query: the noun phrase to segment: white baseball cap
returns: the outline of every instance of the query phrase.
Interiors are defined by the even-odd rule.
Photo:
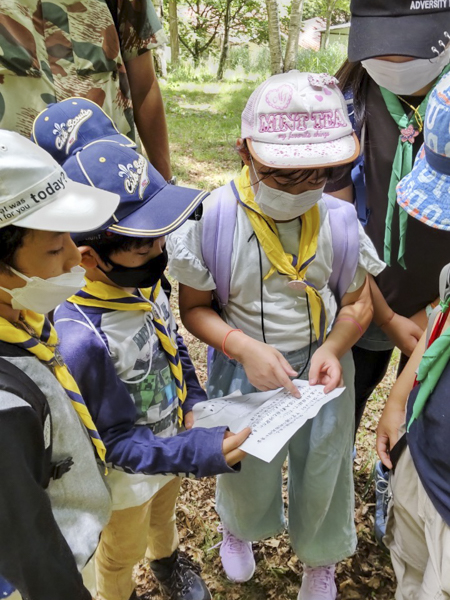
[[[246,139],[251,154],[261,163],[266,166],[280,168],[314,168],[331,167],[353,162],[359,154],[359,143],[348,116],[346,101],[337,85],[337,79],[327,74],[302,73],[296,69],[289,72],[272,76],[255,90],[249,99],[242,115],[241,137]]]
[[[66,232],[90,231],[96,229],[112,216],[121,199],[118,195],[71,181],[62,168],[47,152],[19,134],[11,131],[0,130],[0,229],[9,225],[13,225],[38,230]]]

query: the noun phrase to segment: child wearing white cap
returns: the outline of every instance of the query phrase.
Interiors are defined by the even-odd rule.
[[[169,242],[170,273],[180,281],[180,306],[182,319],[189,330],[215,349],[209,371],[208,397],[224,396],[238,389],[245,393],[282,387],[299,396],[289,377],[309,378],[310,385],[323,384],[328,392],[344,381],[346,388],[342,395],[322,407],[317,416],[307,422],[269,465],[249,455],[237,477],[219,476],[217,491],[217,510],[221,518],[224,536],[220,552],[224,568],[230,580],[247,581],[256,570],[250,542],[278,534],[285,526],[281,487],[283,462],[289,456],[289,531],[293,548],[305,566],[299,600],[333,600],[338,595],[334,579],[335,563],[353,554],[356,544],[353,510],[352,450],[353,445],[354,371],[350,349],[372,319],[371,299],[366,282],[367,272],[376,275],[385,267],[359,225],[352,205],[322,195],[326,179],[336,177],[339,166],[353,161],[360,149],[347,116],[345,101],[332,76],[293,72],[271,77],[252,94],[242,115],[242,137],[236,146],[244,165],[240,174],[232,183],[212,193],[204,205],[203,220],[188,225],[171,235]],[[220,303],[220,316],[211,308],[214,296]]]
[[[3,598],[16,589],[13,597],[34,600],[91,600],[91,595],[86,588],[79,573],[96,549],[101,531],[110,517],[110,497],[96,460],[104,464],[105,448],[77,386],[58,351],[58,339],[55,331],[43,314],[52,310],[84,284],[84,270],[79,265],[81,257],[67,230],[75,231],[98,227],[112,215],[120,200],[115,194],[100,192],[69,180],[63,169],[43,150],[17,133],[0,130],[0,470],[2,482],[0,486],[0,591]],[[5,588],[2,577],[11,584]]]

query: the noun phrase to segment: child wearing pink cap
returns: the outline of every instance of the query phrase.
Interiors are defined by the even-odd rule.
[[[242,114],[242,137],[236,144],[244,166],[236,180],[213,192],[205,204],[202,220],[182,227],[169,239],[170,273],[180,281],[180,312],[187,329],[215,349],[209,370],[208,397],[223,396],[237,390],[246,393],[283,387],[300,396],[290,377],[308,378],[311,385],[322,384],[328,392],[344,382],[345,392],[327,404],[296,433],[270,464],[249,456],[236,477],[219,476],[217,488],[217,510],[221,518],[224,535],[220,553],[227,577],[235,581],[248,581],[256,569],[250,542],[278,534],[285,526],[282,492],[282,465],[289,456],[289,531],[293,548],[305,566],[299,600],[335,600],[337,591],[334,579],[335,563],[353,554],[356,544],[354,521],[352,462],[354,407],[354,368],[350,350],[372,319],[372,304],[366,274],[376,275],[385,267],[359,225],[352,205],[322,195],[326,180],[339,177],[339,167],[353,161],[360,150],[347,115],[346,105],[333,77],[294,71],[268,78],[251,96]],[[212,307],[213,300],[219,301],[220,315]]]

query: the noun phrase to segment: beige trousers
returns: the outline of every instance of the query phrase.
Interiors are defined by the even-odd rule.
[[[437,600],[450,599],[450,529],[435,509],[420,481],[408,448],[403,453],[394,472],[390,479],[392,497],[389,508],[385,542],[389,549],[398,584],[395,597],[396,600]]]
[[[165,558],[171,555],[178,546],[175,509],[181,483],[181,478],[177,477],[169,482],[148,501],[142,505],[123,510],[113,511],[111,519],[102,533],[100,543],[95,556],[95,562],[98,598],[102,600],[129,600],[134,588],[134,584],[132,580],[132,571],[135,564],[145,556],[150,560]]]

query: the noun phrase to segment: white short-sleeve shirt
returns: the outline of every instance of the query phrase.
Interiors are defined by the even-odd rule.
[[[257,238],[243,208],[238,206],[231,261],[230,299],[222,312],[223,319],[233,327],[241,329],[251,337],[263,342],[263,327],[267,343],[284,352],[294,351],[307,346],[310,341],[310,329],[312,329],[312,340],[315,340],[314,330],[310,322],[305,292],[293,290],[287,286],[288,278],[276,272],[260,284],[272,266],[262,248],[260,261]],[[167,243],[169,254],[169,273],[182,284],[203,291],[214,290],[216,285],[203,260],[201,247],[203,220],[195,222],[191,220],[169,236]],[[316,286],[322,297],[329,325],[333,323],[337,310],[336,299],[329,285],[333,259],[332,239],[328,211],[325,203],[322,199],[319,204],[321,222],[316,257],[307,270],[307,279]],[[358,269],[347,292],[353,292],[361,287],[367,273],[377,276],[386,266],[378,257],[374,246],[359,224],[359,236],[360,248]],[[298,255],[301,230],[301,220],[297,219],[289,222],[277,223],[280,240],[286,252]],[[204,212],[217,200],[217,190],[204,202]]]

